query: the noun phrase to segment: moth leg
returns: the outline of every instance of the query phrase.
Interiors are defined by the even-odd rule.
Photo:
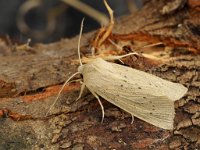
[[[101,123],[103,123],[104,117],[105,114],[103,105],[100,99],[99,100],[99,96],[95,93],[96,92],[90,91],[95,97],[98,101],[100,105],[102,112],[102,116]]]
[[[133,124],[134,120],[134,115],[131,114],[132,120],[131,119],[131,124]]]
[[[81,83],[82,79],[75,79],[77,80],[72,80],[67,83],[71,83],[80,81]]]
[[[80,99],[82,95],[85,88],[85,84],[82,82],[80,83],[82,84],[81,87],[80,92],[78,98],[77,97],[76,101]]]
[[[93,46],[91,49],[91,53],[92,57],[95,57],[95,48]]]
[[[121,59],[118,59],[123,65],[124,63]]]

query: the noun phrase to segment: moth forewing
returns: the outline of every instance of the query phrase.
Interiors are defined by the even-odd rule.
[[[174,102],[178,97],[182,97],[187,91],[185,87],[179,84],[164,80],[158,77],[131,68],[108,62],[107,62],[100,58],[98,58],[82,66],[79,70],[82,74],[84,83],[89,90],[98,95],[102,97],[106,100],[110,102],[133,115],[147,122],[159,127],[166,129],[173,129],[174,109]],[[182,92],[171,91],[174,90],[178,90]]]
[[[117,73],[121,74],[121,76],[124,76],[127,81],[131,82],[141,91],[145,91],[147,90],[149,94],[153,94],[159,96],[165,96],[169,97],[170,100],[175,101],[179,99],[184,96],[188,89],[181,84],[168,81],[151,74],[138,70],[134,69],[124,66],[112,63],[111,64],[115,69]]]

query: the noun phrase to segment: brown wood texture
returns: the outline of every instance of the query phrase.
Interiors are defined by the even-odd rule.
[[[86,90],[79,101],[75,101],[79,93],[80,87],[80,83],[71,83],[65,87],[63,93],[47,118],[45,114],[56,96],[63,82],[71,75],[76,72],[78,64],[75,60],[77,60],[77,44],[78,38],[66,39],[50,44],[38,44],[32,47],[22,47],[8,44],[4,40],[0,40],[0,149],[10,149],[14,150],[19,149],[69,149],[78,150],[85,149],[89,150],[96,149],[115,149],[119,150],[126,149],[200,149],[200,58],[199,54],[200,50],[200,14],[198,2],[192,0],[188,1],[184,0],[166,1],[153,0],[146,3],[143,9],[129,16],[125,16],[116,22],[111,38],[112,40],[130,50],[137,44],[163,42],[165,46],[159,46],[144,50],[143,54],[148,54],[151,58],[133,56],[125,59],[124,62],[128,65],[135,68],[146,71],[165,79],[185,85],[189,90],[187,94],[180,100],[175,103],[176,111],[174,130],[170,131],[164,130],[149,124],[139,119],[135,118],[134,123],[131,125],[131,116],[115,106],[102,99],[103,104],[105,108],[105,118],[103,123],[101,123],[101,110],[97,100]],[[81,45],[83,54],[90,54],[90,47],[88,46],[95,34],[94,32],[83,35]],[[109,41],[105,44],[109,47]],[[156,56],[157,59],[151,56]]]

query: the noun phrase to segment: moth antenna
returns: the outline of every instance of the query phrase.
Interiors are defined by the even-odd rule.
[[[80,51],[81,35],[82,36],[83,27],[84,17],[81,22],[80,30],[78,42],[78,54],[80,65],[81,67],[83,65],[81,60]]]
[[[139,55],[139,53],[135,52],[131,52],[133,53],[124,54],[126,55],[116,56],[107,56],[102,59],[107,60],[116,60],[117,59],[121,61],[120,59],[124,57],[126,57],[132,55]],[[161,45],[164,43],[160,42],[158,43],[156,43],[144,46],[136,49],[137,50],[150,47],[157,46],[157,45]]]
[[[66,81],[63,85],[58,94],[56,98],[50,107],[45,116],[47,117],[47,115],[48,115],[50,111],[56,103],[60,96],[60,95],[64,88],[71,79],[78,74],[82,74],[79,72],[77,72],[75,73],[68,78],[68,80],[66,80]]]
[[[114,56],[107,56],[102,58],[105,60],[117,60],[118,59],[119,60],[124,57],[126,57],[132,55],[140,55],[136,52],[132,52],[134,53],[124,54],[126,55]]]
[[[161,42],[157,42],[159,43],[155,43],[143,46],[143,47],[137,49],[141,49],[155,46],[162,45],[164,44]]]

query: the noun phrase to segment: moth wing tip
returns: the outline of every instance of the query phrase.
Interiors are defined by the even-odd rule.
[[[178,98],[177,99],[177,100],[181,98],[188,92],[188,88],[186,88],[186,87],[182,85],[182,87],[180,89],[180,93]]]

